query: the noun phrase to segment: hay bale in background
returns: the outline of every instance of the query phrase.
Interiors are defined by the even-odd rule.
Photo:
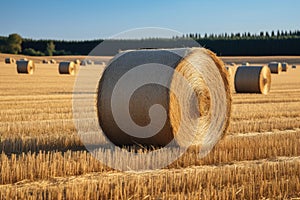
[[[284,62],[280,65],[282,65],[282,70],[283,72],[287,72],[288,68],[288,63]]]
[[[297,68],[296,65],[292,65],[292,69],[296,69]]]
[[[248,62],[242,62],[242,65],[245,66],[249,66],[251,64]]]
[[[105,62],[97,60],[93,63],[96,65],[103,65],[104,67],[105,63]]]
[[[13,58],[5,58],[5,63],[8,64],[12,64],[16,62],[17,61]]]
[[[81,63],[79,59],[75,59],[74,62],[78,67],[80,64]]]
[[[185,48],[183,49],[163,49],[147,50],[125,51],[115,56],[105,70],[99,83],[97,103],[99,124],[107,138],[116,145],[122,146],[139,144],[143,145],[164,146],[174,139],[176,143],[182,146],[188,145],[192,141],[195,145],[199,144],[204,149],[208,149],[215,145],[218,140],[222,138],[226,131],[229,123],[231,108],[231,95],[228,80],[228,74],[222,61],[214,54],[208,50],[203,48]],[[152,74],[147,76],[165,80],[167,75],[168,88],[157,84],[149,84],[140,86],[130,98],[130,105],[130,114],[135,122],[141,126],[145,126],[150,123],[149,118],[149,110],[152,105],[159,104],[163,106],[168,116],[163,128],[156,134],[150,137],[136,137],[125,133],[117,124],[112,113],[112,93],[115,89],[117,83],[123,75],[136,67],[147,63],[157,63],[171,67],[177,72],[183,76],[192,87],[196,94],[197,102],[192,101],[187,89],[183,88],[182,81],[174,78],[173,74],[166,74],[156,68],[158,64],[152,64],[148,69],[152,70]],[[126,100],[128,93],[122,87],[121,92],[115,100],[122,106],[126,104]],[[184,99],[189,102],[185,105],[179,105],[178,98]],[[175,94],[168,89],[180,88],[180,94]],[[189,120],[185,121],[181,115],[180,110],[188,116]],[[189,123],[192,119],[197,121],[197,127],[194,127]],[[184,55],[184,59],[175,52],[180,52]],[[121,84],[125,87],[132,82]],[[137,133],[143,135],[143,131]],[[211,131],[216,128],[219,130]],[[179,126],[185,127],[180,129]],[[122,122],[126,122],[127,118]],[[211,91],[207,88],[212,88]]]
[[[87,66],[88,65],[86,60],[82,60],[80,64],[82,66]]]
[[[270,62],[268,65],[268,66],[270,69],[271,73],[280,74],[282,70],[282,66],[280,62]]]
[[[59,74],[65,74],[74,75],[76,72],[76,66],[74,62],[72,61],[70,62],[60,62],[59,64],[58,71],[59,69]]]
[[[94,61],[93,61],[89,59],[84,59],[86,60],[82,60],[80,64],[80,65],[85,66],[90,65],[94,65]]]
[[[49,64],[49,61],[46,59],[45,59],[41,62],[44,64]]]
[[[90,65],[94,65],[94,61],[91,60],[87,60],[87,64]]]
[[[35,65],[33,61],[31,60],[19,60],[15,63],[17,63],[17,71],[18,73],[29,74],[33,74],[33,73],[35,70]]]
[[[103,61],[101,61],[97,64],[105,66],[105,62]]]
[[[235,75],[235,89],[237,93],[255,93],[268,94],[271,84],[271,74],[270,69],[266,66],[252,66],[250,67],[239,67]]]
[[[57,62],[53,59],[51,59],[50,62],[50,64],[56,64]]]

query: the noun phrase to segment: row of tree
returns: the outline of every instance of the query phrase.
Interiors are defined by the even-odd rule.
[[[23,39],[19,34],[12,34],[7,37],[0,37],[0,52],[16,54],[21,53],[27,55],[39,56],[46,55],[50,56],[55,55],[88,55],[95,47],[101,43],[106,48],[102,48],[99,52],[100,55],[115,55],[120,50],[143,48],[163,48],[190,47],[200,45],[210,49],[217,53],[218,55],[229,56],[255,56],[278,55],[300,55],[300,31],[273,31],[270,33],[266,32],[262,32],[258,34],[244,33],[218,34],[220,35],[210,34],[205,34],[202,36],[198,33],[187,34],[183,36],[170,39],[165,39],[153,38],[138,40],[106,40],[102,43],[105,40],[78,41],[64,41],[58,40],[54,41],[50,40],[41,40]]]
[[[299,38],[300,36],[300,32],[299,30],[291,31],[281,31],[277,30],[277,32],[273,31],[272,30],[270,34],[267,30],[266,32],[262,31],[259,34],[255,33],[246,32],[242,33],[235,33],[227,34],[229,33],[213,34],[208,34],[206,32],[203,36],[199,33],[194,33],[186,34],[181,37],[186,38],[192,38],[196,40],[199,39],[242,39],[240,40],[249,39],[278,39],[282,38],[284,39]]]
[[[55,46],[53,41],[50,41],[46,43],[46,47],[44,51],[37,50],[32,47],[24,48],[24,46],[21,46],[25,43],[24,42],[22,38],[19,34],[13,33],[15,34],[10,34],[7,38],[5,37],[0,37],[0,52],[5,53],[16,54],[21,53],[25,55],[38,56],[45,56],[43,55],[51,56],[56,52],[55,50]]]

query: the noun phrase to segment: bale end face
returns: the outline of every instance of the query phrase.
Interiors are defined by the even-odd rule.
[[[228,73],[229,82],[232,93],[235,92],[234,84],[234,80],[236,72],[238,68],[239,67],[235,65],[233,66],[228,65],[230,66],[226,66],[226,71],[227,69]]]

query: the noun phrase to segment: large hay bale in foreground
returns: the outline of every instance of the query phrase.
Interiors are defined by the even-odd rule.
[[[271,84],[271,74],[270,69],[266,66],[253,66],[249,67],[239,67],[236,72],[235,77],[235,89],[237,93],[255,93],[268,94]]]
[[[228,127],[231,110],[231,96],[228,75],[223,62],[214,54],[209,50],[202,48],[184,48],[180,49],[161,49],[126,51],[119,54],[114,57],[107,66],[99,82],[97,102],[98,116],[99,124],[107,138],[113,143],[120,146],[128,145],[165,146],[171,142],[181,146],[197,145],[201,145],[202,149],[210,150],[224,135]],[[161,112],[152,112],[152,106],[160,104],[166,112],[166,120],[161,121]],[[156,124],[164,123],[159,130],[156,130]],[[137,85],[137,89],[134,92],[130,90]],[[160,81],[164,82],[164,86],[156,83]],[[129,117],[128,114],[124,109],[129,109]],[[137,71],[141,66],[143,70]],[[190,84],[187,88],[186,82]],[[195,96],[191,95],[194,91]],[[156,134],[152,135],[153,130]]]
[[[17,72],[23,74],[33,74],[35,70],[35,65],[33,61],[31,60],[19,60],[15,63],[17,63]]]
[[[16,63],[16,60],[13,58],[5,58],[5,63],[7,64],[11,64]]]
[[[74,75],[76,72],[76,67],[75,63],[71,61],[72,62],[60,62],[59,65],[58,70],[59,68],[59,74],[65,74]]]
[[[280,74],[282,71],[282,66],[280,62],[270,62],[268,65],[268,66],[270,69],[271,73]]]
[[[287,72],[288,68],[288,63],[284,62],[280,65],[282,65],[282,70],[283,72]]]

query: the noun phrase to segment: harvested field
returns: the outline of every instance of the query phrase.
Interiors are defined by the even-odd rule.
[[[122,172],[109,168],[94,158],[85,148],[76,132],[73,119],[72,104],[73,86],[77,76],[59,76],[58,71],[58,64],[41,64],[42,59],[61,61],[72,61],[76,59],[82,60],[85,56],[65,56],[29,58],[36,62],[36,72],[31,75],[17,75],[15,64],[4,64],[4,58],[9,57],[17,59],[23,58],[0,53],[0,152],[0,167],[1,171],[0,184],[0,199],[24,198],[41,199],[191,199],[286,199],[300,198],[300,71],[299,67],[300,57],[231,57],[223,58],[225,62],[241,63],[245,60],[254,64],[265,65],[274,60],[280,62],[285,61],[292,65],[296,64],[298,69],[291,69],[279,75],[271,74],[272,82],[269,95],[253,94],[233,94],[232,117],[227,135],[215,147],[206,157],[199,159],[197,146],[192,147],[176,161],[163,169],[137,172],[130,171]],[[104,156],[110,155],[110,149],[99,149],[97,153]],[[80,109],[87,115],[92,112],[83,103]],[[102,57],[103,61],[107,62],[110,57]],[[150,158],[147,162],[156,162]],[[136,165],[141,165],[146,161],[142,161]],[[83,100],[86,94],[82,94]]]

